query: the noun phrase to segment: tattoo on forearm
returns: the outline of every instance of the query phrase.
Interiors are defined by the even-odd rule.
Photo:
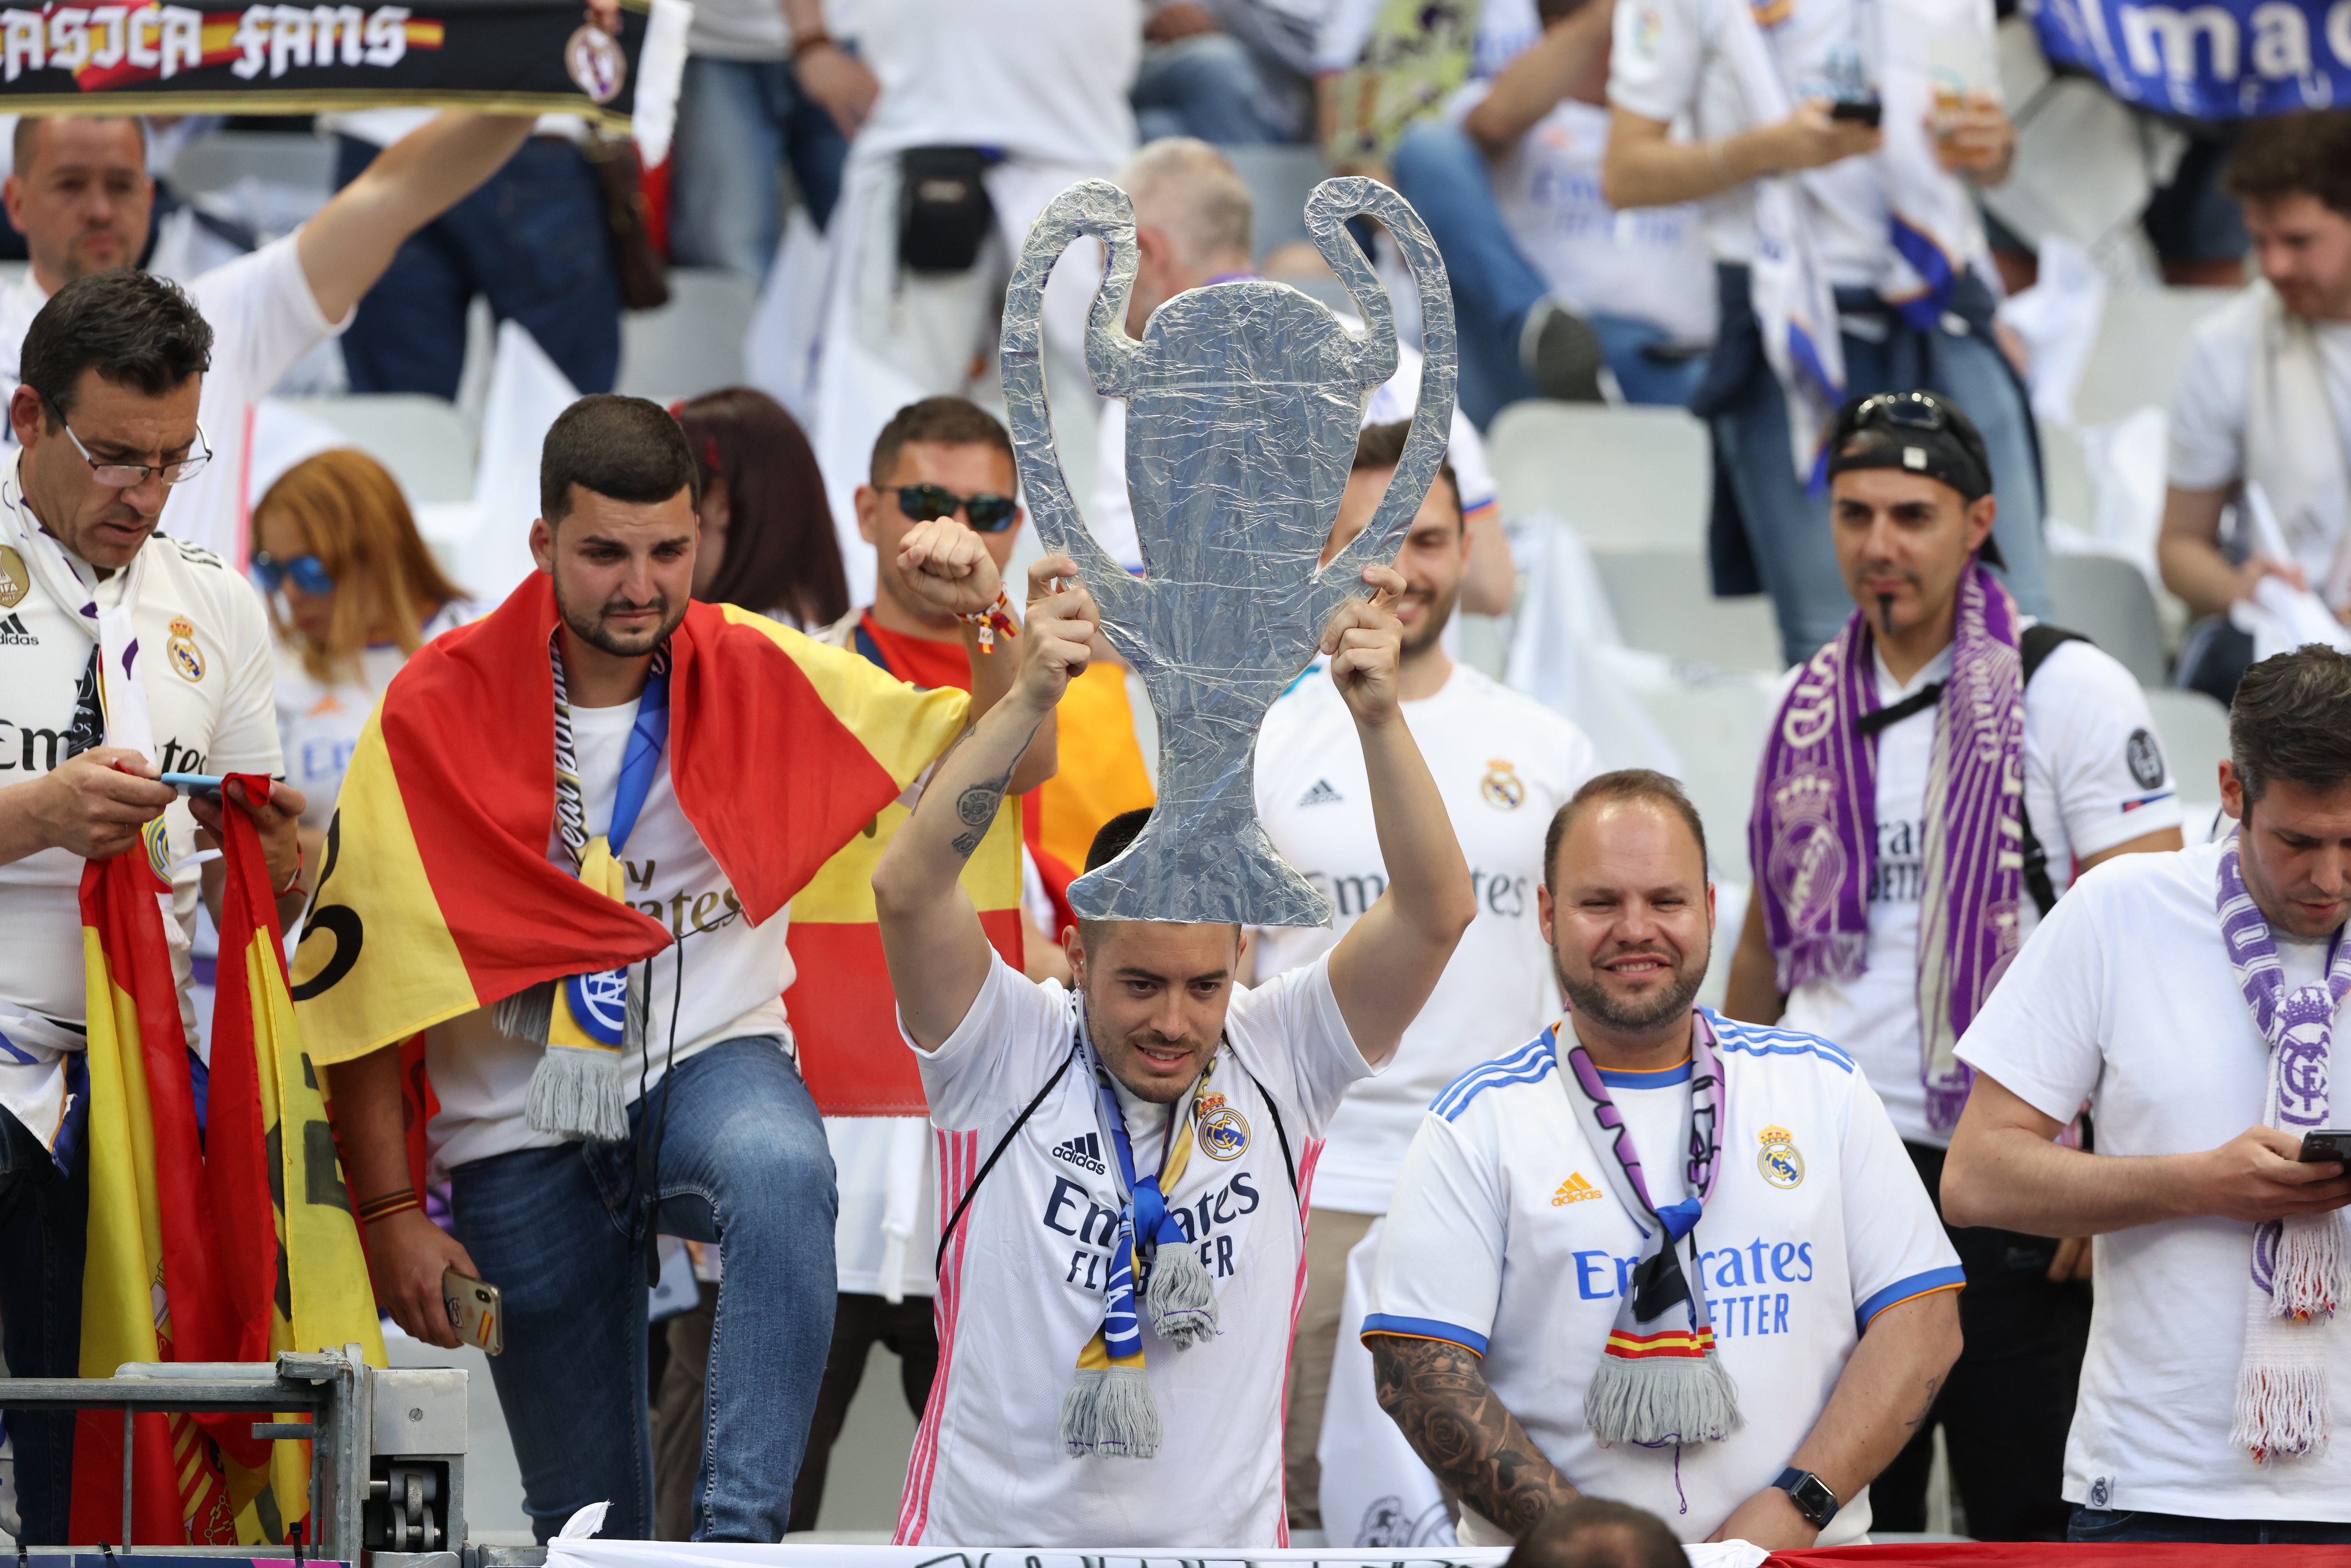
[[[1443,1481],[1496,1525],[1518,1536],[1533,1525],[1548,1510],[1578,1495],[1487,1385],[1478,1357],[1465,1348],[1444,1342],[1377,1335],[1371,1340],[1378,1404],[1398,1425],[1416,1452]]]
[[[1041,722],[1041,717],[1003,773],[995,779],[966,789],[956,797],[956,809],[965,830],[950,841],[950,847],[959,858],[967,858],[977,849],[999,809],[1011,779]]]
[[[1932,1411],[1943,1379],[1939,1376],[1927,1379],[1924,1399],[1916,1415],[1904,1424],[1907,1429],[1917,1429]]]

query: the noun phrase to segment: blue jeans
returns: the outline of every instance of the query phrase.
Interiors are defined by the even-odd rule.
[[[610,392],[617,377],[622,304],[602,191],[579,148],[561,139],[533,136],[485,183],[404,242],[384,275],[362,299],[341,347],[352,392],[420,392],[455,401],[465,355],[467,310],[475,293],[485,296],[496,319],[517,319],[581,394]],[[338,186],[349,184],[371,162],[379,149],[346,136],[339,143]]]
[[[836,1298],[834,1173],[820,1116],[793,1064],[772,1036],[724,1040],[692,1058],[631,1111],[631,1140],[517,1151],[458,1166],[452,1174],[455,1232],[485,1279],[501,1287],[507,1314],[505,1352],[489,1364],[522,1472],[526,1509],[542,1542],[582,1505],[610,1500],[604,1537],[649,1539],[654,1523],[648,1394],[646,1281],[641,1247],[632,1244],[640,1143],[670,1094],[656,1178],[658,1231],[722,1245],[723,1267],[708,1364],[703,1456],[693,1509],[694,1540],[769,1543],[781,1540],[826,1362]]]
[[[743,61],[689,56],[678,104],[670,218],[671,256],[679,266],[727,267],[757,281],[764,277],[776,253],[784,217],[778,172],[787,162],[817,228],[824,229],[841,192],[847,141],[829,112],[801,91],[787,61]]]
[[[1260,57],[1241,40],[1222,32],[1197,35],[1146,47],[1130,97],[1137,120],[1139,140],[1145,142],[1168,136],[1191,136],[1219,144],[1258,144],[1296,141],[1305,132],[1304,89],[1300,79]]]
[[[1520,363],[1518,348],[1529,314],[1552,290],[1519,249],[1502,219],[1483,154],[1467,133],[1448,121],[1424,119],[1405,130],[1392,157],[1395,185],[1426,220],[1445,260],[1455,298],[1462,359],[1460,405],[1482,427],[1506,403],[1540,395]],[[1687,405],[1705,373],[1704,357],[1665,359],[1657,353],[1670,335],[1650,322],[1593,311],[1591,319],[1612,372],[1629,402]]]
[[[2096,1510],[2085,1505],[2074,1508],[2066,1538],[2071,1542],[2179,1542],[2239,1545],[2299,1544],[2351,1544],[2351,1522],[2261,1520],[2208,1519],[2139,1511]]]
[[[89,1183],[87,1157],[75,1159],[71,1175],[61,1173],[37,1138],[7,1111],[0,1109],[0,1334],[11,1378],[78,1377]],[[0,1412],[13,1442],[22,1541],[28,1544],[63,1545],[68,1542],[75,1417],[72,1413]]]
[[[1753,592],[1752,585],[1725,580],[1724,551],[1743,549],[1762,588],[1773,600],[1787,664],[1798,664],[1840,632],[1855,608],[1835,558],[1826,494],[1813,494],[1792,470],[1787,406],[1782,388],[1764,360],[1743,267],[1723,267],[1721,332],[1697,408],[1710,420],[1716,453],[1716,591]],[[2030,408],[2011,368],[1988,333],[1989,298],[1980,280],[1965,279],[1953,312],[1972,321],[1965,333],[1912,331],[1869,294],[1839,289],[1841,314],[1870,313],[1888,327],[1882,341],[1843,332],[1848,396],[1926,387],[1950,398],[1976,423],[1989,451],[1998,512],[1993,536],[2005,560],[2004,580],[2023,612],[2046,619],[2050,613],[2039,464]],[[1724,500],[1731,502],[1744,539],[1729,537]]]

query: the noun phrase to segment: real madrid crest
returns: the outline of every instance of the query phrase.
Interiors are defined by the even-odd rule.
[[[596,104],[608,103],[619,95],[626,78],[628,65],[624,52],[612,37],[594,26],[582,26],[574,31],[566,43],[564,57],[568,74],[588,98]]]
[[[0,545],[0,610],[13,610],[24,598],[30,589],[29,572],[20,554],[12,547]]]
[[[1221,1093],[1207,1092],[1196,1096],[1193,1111],[1196,1125],[1196,1139],[1199,1147],[1214,1160],[1229,1161],[1238,1158],[1249,1146],[1249,1131],[1246,1120],[1238,1111],[1231,1108]]]
[[[1805,1170],[1803,1159],[1794,1145],[1792,1132],[1776,1125],[1767,1125],[1759,1134],[1761,1146],[1758,1159],[1758,1168],[1763,1178],[1773,1186],[1793,1188],[1802,1183]]]
[[[1514,810],[1523,803],[1526,792],[1523,783],[1515,771],[1513,764],[1507,759],[1489,759],[1487,770],[1480,781],[1480,794],[1488,804],[1499,810]]]
[[[169,663],[183,678],[193,683],[202,681],[205,668],[202,654],[194,641],[194,627],[185,617],[175,617],[170,623],[170,639],[166,646]]]

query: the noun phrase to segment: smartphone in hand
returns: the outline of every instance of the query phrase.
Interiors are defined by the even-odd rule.
[[[1832,120],[1858,122],[1873,128],[1880,127],[1882,121],[1883,107],[1881,100],[1873,98],[1863,99],[1840,99],[1830,106],[1829,114]]]
[[[2299,1163],[2341,1162],[2351,1169],[2351,1129],[2314,1129],[2304,1134],[2298,1155]]]
[[[461,1342],[477,1346],[492,1356],[503,1351],[503,1317],[501,1295],[497,1287],[451,1270],[444,1270],[442,1284],[444,1305],[452,1327]]]

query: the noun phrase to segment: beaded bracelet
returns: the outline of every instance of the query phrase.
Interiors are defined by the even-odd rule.
[[[1012,618],[1010,602],[1005,591],[1000,588],[994,604],[982,612],[958,614],[957,619],[977,628],[978,644],[982,653],[992,653],[995,637],[999,633],[1008,639],[1019,635],[1017,623]]]

